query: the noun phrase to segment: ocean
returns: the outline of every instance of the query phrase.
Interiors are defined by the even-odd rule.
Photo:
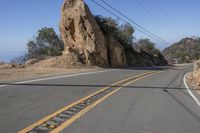
[[[23,51],[0,51],[0,61],[2,61],[8,63],[13,59],[17,57],[19,57],[25,54],[27,52]]]

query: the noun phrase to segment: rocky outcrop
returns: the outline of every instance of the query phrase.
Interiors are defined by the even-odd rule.
[[[195,81],[199,86],[200,84],[200,61],[196,61],[194,64],[193,77]]]
[[[84,0],[65,0],[62,8],[62,12],[60,26],[60,31],[65,45],[65,49],[64,54],[66,55],[70,53],[75,52],[79,57],[82,63],[87,64],[102,66],[106,66],[108,65],[107,54],[107,45],[106,47],[104,36],[88,7],[83,1]]]
[[[124,50],[122,46],[115,38],[111,36],[107,36],[106,38],[105,36],[105,40],[107,48],[108,61],[108,65],[112,67],[122,67],[126,65],[126,58]]]
[[[167,61],[165,59],[162,54],[158,54],[157,56],[152,56],[154,55],[149,54],[146,52],[142,50],[139,52],[135,51],[132,47],[129,47],[129,48],[125,50],[126,60],[127,60],[126,63],[127,66],[147,66],[162,65],[167,65]]]
[[[165,64],[164,57],[160,55],[157,58],[143,51],[141,52],[136,52],[131,46],[125,49],[122,44],[121,44],[111,35],[107,35],[102,32],[94,17],[90,11],[87,5],[81,0],[65,0],[62,9],[60,28],[61,35],[65,45],[65,49],[62,56],[66,56],[72,57],[72,55],[76,56],[76,61],[84,64],[91,65],[95,65],[103,67],[112,67],[135,66],[147,66],[156,65],[161,63]]]

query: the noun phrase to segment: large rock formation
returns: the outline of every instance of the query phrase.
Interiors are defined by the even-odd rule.
[[[117,41],[116,38],[111,35],[104,35],[91,12],[86,4],[81,0],[65,0],[62,9],[61,19],[60,26],[60,30],[65,46],[65,51],[63,52],[63,56],[67,57],[67,56],[71,57],[71,55],[76,56],[75,60],[76,58],[83,64],[91,65],[95,65],[103,67],[113,67],[134,66],[142,66],[161,65],[165,65],[166,62],[162,56],[156,57],[145,52],[136,52],[131,46],[125,49],[122,44]]]
[[[103,34],[95,20],[87,5],[82,1],[84,0],[65,0],[62,8],[62,12],[60,26],[61,35],[65,45],[65,50],[64,54],[70,54],[70,52],[75,52],[79,58],[81,62],[85,64],[89,64],[101,66],[108,66],[107,47],[105,43],[104,35]]]

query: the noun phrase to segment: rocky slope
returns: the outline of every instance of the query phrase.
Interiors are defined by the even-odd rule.
[[[189,84],[194,88],[192,89],[196,89],[196,90],[200,95],[200,61],[196,61],[195,63],[194,61],[194,69],[192,73],[188,75],[187,80]]]
[[[162,55],[154,56],[149,54],[145,52],[136,52],[130,45],[130,48],[126,49],[113,37],[104,35],[91,12],[86,4],[81,0],[65,0],[62,9],[61,14],[60,29],[61,35],[65,45],[65,49],[62,56],[69,56],[73,55],[83,64],[91,65],[95,65],[103,67],[113,67],[134,66],[158,65],[166,65],[167,63]]]
[[[194,64],[194,66],[193,77],[198,86],[200,86],[200,61],[196,61]]]
[[[185,38],[180,41],[163,50],[163,54],[167,60],[177,59],[178,63],[188,63],[192,62],[193,59],[199,59],[200,57],[200,52],[199,54],[200,48],[200,39],[196,39],[194,40],[191,38]]]

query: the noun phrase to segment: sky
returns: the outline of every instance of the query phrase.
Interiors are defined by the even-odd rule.
[[[199,9],[200,1],[198,0],[104,0],[108,3],[119,10],[128,17],[132,20],[157,36],[166,41],[170,44],[163,44],[156,41],[152,39],[157,45],[161,49],[166,47],[175,42],[176,42],[185,37],[198,36],[200,29],[200,16],[199,18],[200,7]],[[8,61],[17,56],[21,55],[26,52],[26,43],[35,36],[38,30],[43,27],[53,27],[59,35],[59,26],[61,7],[63,3],[63,0],[0,0],[0,60],[4,61]],[[111,17],[118,20],[121,25],[123,23],[120,19],[107,12],[93,3],[89,0],[85,0],[94,15],[100,15],[104,16]],[[137,30],[133,35],[138,39],[148,37]],[[102,5],[107,8],[100,0],[94,0]]]

